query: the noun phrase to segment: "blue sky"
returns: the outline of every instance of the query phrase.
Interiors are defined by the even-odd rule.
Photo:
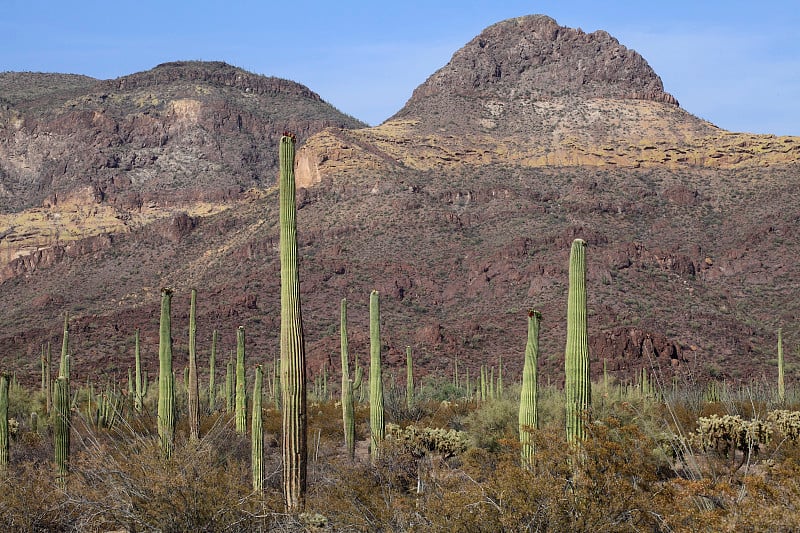
[[[503,19],[534,13],[548,14],[564,26],[579,27],[588,32],[604,28],[624,45],[640,52],[664,81],[665,89],[677,97],[684,109],[727,130],[800,136],[800,2],[796,0],[707,0],[651,2],[640,0],[463,1],[339,2],[216,1],[206,0],[183,1],[3,0],[0,21],[0,71],[70,72],[106,79],[149,69],[162,62],[177,60],[222,60],[253,72],[287,78],[305,84],[341,110],[375,126],[402,108],[415,87],[448,61],[452,54],[486,27]]]

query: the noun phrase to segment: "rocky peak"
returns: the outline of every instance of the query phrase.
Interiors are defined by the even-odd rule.
[[[427,98],[438,99],[449,96],[542,100],[566,96],[597,98],[653,100],[678,106],[677,100],[664,90],[662,81],[640,54],[620,44],[618,40],[604,31],[589,33],[559,25],[550,16],[532,15],[503,21],[490,26],[454,54],[450,62],[415,90],[407,105],[398,115],[414,115]]]
[[[185,61],[162,63],[153,69],[103,82],[104,87],[110,90],[125,90],[153,86],[160,86],[178,81],[200,82],[218,86],[226,86],[261,95],[279,95],[298,96],[318,101],[322,100],[319,95],[301,84],[288,80],[275,77],[269,77],[251,73],[223,62]]]

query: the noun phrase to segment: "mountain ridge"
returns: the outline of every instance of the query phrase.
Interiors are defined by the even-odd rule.
[[[0,136],[0,170],[66,131],[97,144],[63,143],[91,163],[98,152],[105,158],[70,182],[59,163],[29,158],[26,164],[40,174],[52,172],[53,182],[38,181],[40,204],[0,216],[0,277],[6,305],[0,311],[0,355],[29,377],[36,373],[40,343],[58,339],[60,311],[69,310],[75,327],[76,373],[119,371],[135,326],[142,328],[144,343],[152,351],[159,286],[176,287],[176,332],[185,328],[184,295],[191,286],[202,288],[198,300],[201,329],[230,332],[243,323],[259,358],[277,351],[277,197],[271,181],[277,135],[300,126],[297,162],[301,282],[311,372],[336,363],[338,300],[346,296],[352,305],[352,353],[366,353],[366,297],[373,288],[383,293],[386,359],[390,367],[403,365],[406,344],[415,348],[421,373],[446,373],[456,356],[462,369],[503,362],[512,374],[520,370],[527,307],[543,310],[542,375],[557,381],[562,372],[567,259],[570,240],[581,236],[588,242],[590,334],[593,373],[598,374],[605,360],[616,377],[627,380],[643,368],[693,379],[770,375],[774,330],[783,324],[786,346],[799,341],[798,267],[787,258],[800,251],[791,236],[798,226],[800,138],[729,133],[689,114],[668,97],[653,70],[603,31],[588,34],[559,27],[553,20],[535,16],[493,25],[455,55],[456,62],[478,63],[478,93],[421,90],[397,116],[372,129],[354,121],[328,125],[314,96],[294,95],[312,105],[275,116],[268,82],[223,64],[170,63],[58,102],[68,120],[17,117],[7,108]],[[519,59],[522,41],[575,61],[584,45],[600,46],[585,94],[563,93],[532,99],[507,90],[517,63],[500,62],[500,79],[492,81],[492,57]],[[641,71],[643,78],[605,91],[598,82]],[[615,50],[621,69],[601,60]],[[171,158],[181,180],[158,162]],[[578,79],[572,70],[564,75],[567,86]],[[179,342],[175,363],[181,365],[183,349]]]

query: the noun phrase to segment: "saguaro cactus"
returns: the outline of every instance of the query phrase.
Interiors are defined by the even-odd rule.
[[[62,342],[62,348],[59,373],[59,376],[64,376],[68,381],[70,377],[69,344],[69,314],[65,313]]]
[[[349,363],[349,347],[347,333],[347,300],[342,298],[340,306],[340,329],[341,351],[342,377],[342,386],[341,390],[342,398],[343,424],[345,446],[351,459],[353,459],[355,454],[355,433],[354,400],[353,391],[359,388],[362,384],[363,370],[359,367],[356,368],[355,376],[354,380],[350,378]]]
[[[785,403],[785,392],[784,369],[784,360],[782,344],[782,331],[779,327],[777,334],[777,346],[778,368],[778,380],[777,384],[778,392],[778,398],[781,403]]]
[[[235,396],[235,422],[236,432],[243,435],[247,432],[246,413],[246,378],[245,355],[245,331],[244,326],[239,326],[237,330],[237,352],[236,373]]]
[[[406,351],[406,406],[408,410],[412,410],[414,403],[414,388],[413,365],[411,346],[407,346]]]
[[[235,410],[235,367],[233,359],[229,359],[226,366],[225,396],[226,400],[226,414],[232,414]]]
[[[199,388],[197,370],[196,347],[196,297],[197,293],[196,289],[191,289],[190,304],[189,327],[188,364],[188,390],[187,401],[190,435],[190,440],[199,440],[199,423],[200,419],[199,410]]]
[[[138,412],[142,411],[143,403],[144,393],[140,347],[140,333],[139,329],[135,329],[135,374],[134,409]]]
[[[45,356],[45,379],[46,387],[45,392],[46,410],[47,414],[51,414],[53,407],[53,401],[52,394],[53,390],[52,373],[51,369],[52,367],[52,345],[48,341]]]
[[[263,439],[262,398],[263,374],[261,365],[257,365],[255,371],[255,376],[252,403],[251,428],[251,462],[253,491],[259,494],[263,494]]]
[[[0,471],[4,470],[7,466],[9,462],[9,436],[8,413],[9,377],[5,374],[0,374]]]
[[[162,450],[162,454],[166,459],[170,458],[173,450],[173,443],[175,427],[175,411],[174,380],[172,360],[171,315],[171,306],[172,290],[164,287],[161,292],[161,307],[159,337],[159,386],[158,409],[158,429]]]
[[[71,417],[70,408],[69,385],[68,379],[64,376],[60,376],[55,380],[54,395],[54,410],[55,414],[53,427],[54,433],[54,456],[56,468],[56,472],[61,482],[65,481],[64,477],[69,471],[70,433]]]
[[[283,135],[280,141],[279,161],[280,165],[279,193],[280,199],[280,253],[281,275],[281,335],[280,339],[283,437],[282,441],[284,498],[288,512],[299,512],[304,508],[307,476],[307,409],[305,349],[300,299],[298,264],[298,251],[296,231],[296,209],[294,168],[295,140],[293,135]]]
[[[369,311],[370,315],[370,397],[370,432],[371,436],[370,451],[372,462],[376,462],[385,436],[384,411],[384,400],[381,361],[380,310],[379,291],[373,290],[370,295]]]
[[[572,244],[570,255],[568,303],[567,308],[567,336],[565,356],[566,433],[568,442],[575,443],[585,439],[584,418],[591,406],[591,389],[588,344],[586,280],[586,265],[585,256],[586,242],[581,239],[575,239]]]
[[[538,364],[539,342],[539,326],[541,318],[541,312],[531,309],[528,313],[528,331],[523,370],[522,385],[520,396],[519,421],[519,428],[522,464],[529,467],[533,462],[534,450],[530,430],[538,428]]]
[[[214,329],[212,335],[211,351],[209,359],[209,387],[208,392],[209,408],[209,412],[214,413],[216,406],[216,388],[215,373],[216,355],[218,336],[218,330]]]

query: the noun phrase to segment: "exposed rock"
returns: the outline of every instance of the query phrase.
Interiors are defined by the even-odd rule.
[[[618,371],[623,371],[633,367],[638,368],[644,365],[653,365],[673,359],[679,363],[685,361],[681,347],[667,339],[663,334],[645,331],[638,328],[619,327],[590,336],[589,347],[592,359],[602,365],[602,361],[606,359],[609,370]]]
[[[173,242],[177,242],[190,233],[197,225],[198,221],[196,218],[188,216],[186,213],[181,212],[169,220],[158,223],[155,229],[165,238]]]
[[[539,14],[502,21],[489,27],[453,55],[451,61],[416,89],[404,108],[396,117],[425,115],[431,109],[426,100],[449,100],[453,96],[486,98],[492,95],[498,99],[494,104],[499,116],[504,101],[519,98],[534,101],[569,95],[585,98],[611,98],[651,100],[678,106],[677,99],[664,91],[662,81],[638,53],[625,47],[603,30],[587,34],[580,30],[560,26],[551,18]],[[456,108],[449,113],[459,112]]]
[[[0,193],[0,210],[15,211],[61,197],[69,197],[75,189],[93,188],[101,201],[130,207],[154,197],[160,205],[176,205],[191,199],[214,201],[222,195],[239,195],[249,188],[271,186],[277,174],[276,145],[283,131],[292,131],[302,141],[326,127],[360,127],[364,124],[335,110],[310,89],[292,81],[256,75],[223,63],[183,62],[163,64],[149,71],[91,84],[72,83],[68,91],[46,93],[33,100],[20,99],[18,106],[0,114]]]

